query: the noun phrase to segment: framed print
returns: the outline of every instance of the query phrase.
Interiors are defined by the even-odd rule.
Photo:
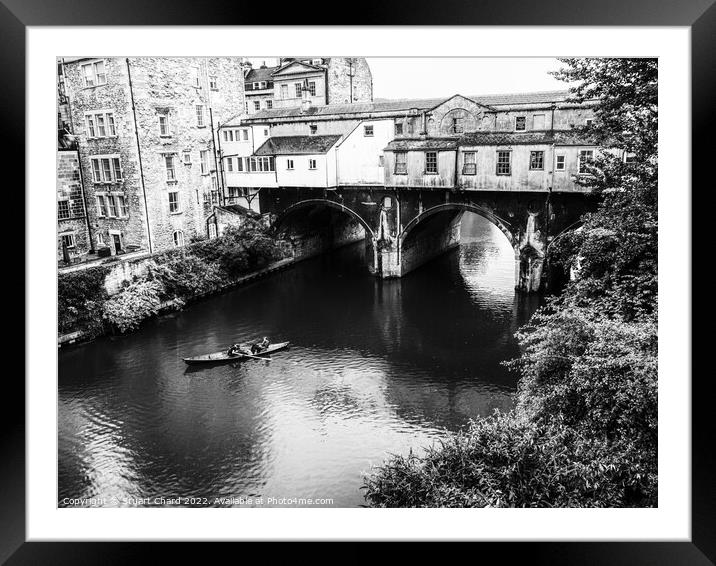
[[[658,11],[633,2],[582,5],[578,16],[558,5],[541,5],[537,15],[504,3],[438,10],[427,4],[362,8],[358,26],[310,25],[278,18],[270,26],[232,18],[236,6],[175,4],[171,13],[131,3],[5,3],[1,17],[8,139],[25,139],[26,309],[25,421],[17,415],[6,449],[3,559],[11,563],[135,561],[139,542],[220,541],[477,541],[487,557],[513,556],[539,563],[709,564],[715,561],[709,374],[691,371],[691,188],[711,146],[696,135],[709,127],[715,9],[707,2],[663,4]],[[57,123],[57,137],[47,136],[47,124]],[[55,179],[56,199],[43,193]]]

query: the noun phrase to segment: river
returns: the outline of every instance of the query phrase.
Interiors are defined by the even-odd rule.
[[[391,453],[403,453],[429,445],[446,433],[466,427],[473,417],[512,407],[517,378],[500,363],[519,354],[513,334],[535,310],[538,298],[517,297],[514,291],[514,256],[508,242],[496,228],[473,215],[464,217],[462,246],[399,280],[376,280],[367,271],[361,244],[300,263],[285,271],[146,323],[134,334],[105,338],[59,351],[58,506],[67,506],[70,498],[102,498],[105,506],[187,505],[238,506],[322,506],[353,507],[365,504],[361,489],[363,474]],[[207,368],[188,368],[180,358],[223,349],[230,343],[266,335],[274,341],[291,341],[290,349],[273,354],[271,361],[251,360]]]

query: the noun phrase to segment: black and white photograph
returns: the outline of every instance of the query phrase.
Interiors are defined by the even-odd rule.
[[[412,57],[335,56],[329,43],[324,52],[304,54],[299,43],[294,53],[265,57],[258,50],[239,56],[107,56],[89,45],[86,56],[58,53],[56,61],[57,135],[56,167],[57,379],[57,508],[152,507],[317,508],[651,508],[659,507],[658,430],[658,276],[659,60],[655,57]]]

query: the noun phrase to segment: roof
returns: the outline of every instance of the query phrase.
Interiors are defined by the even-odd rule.
[[[256,218],[261,216],[261,214],[253,210],[237,204],[228,204],[230,205],[217,206],[218,209],[234,214]]]
[[[342,135],[309,135],[307,136],[296,136],[270,137],[255,151],[254,155],[267,155],[316,154],[325,153],[332,148]]]
[[[472,99],[479,103],[491,106],[529,104],[538,104],[554,102],[562,102],[566,100],[570,94],[570,90],[556,90],[554,91],[545,91],[518,93],[476,95],[466,97]]]
[[[312,106],[306,111],[302,111],[301,107],[280,108],[259,111],[244,119],[253,121],[260,120],[282,118],[333,115],[346,115],[360,113],[367,113],[407,111],[411,109],[424,110],[431,109],[445,100],[444,98],[434,98],[432,99],[405,99],[385,101],[378,101],[367,103],[337,104],[318,106]]]
[[[393,140],[386,146],[385,151],[398,151],[421,150],[441,150],[456,149],[458,145],[458,138],[402,138]]]
[[[252,68],[247,74],[244,79],[244,83],[263,82],[268,82],[273,80],[271,76],[274,71],[278,69],[278,67],[266,67],[262,68],[261,67],[257,68]]]
[[[459,139],[459,146],[475,146],[486,145],[490,146],[501,145],[535,145],[539,144],[574,145],[591,145],[595,143],[591,136],[577,130],[545,130],[541,131],[513,132],[483,131],[464,134]]]

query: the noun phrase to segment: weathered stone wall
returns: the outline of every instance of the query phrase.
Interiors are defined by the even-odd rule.
[[[75,241],[75,248],[69,250],[72,255],[81,255],[89,252],[90,244],[86,222],[79,165],[79,158],[76,151],[58,151],[56,161],[56,175],[57,197],[58,202],[65,201],[69,203],[69,218],[60,218],[58,211],[57,259],[63,259],[63,250],[61,234],[73,233]]]
[[[528,131],[537,129],[568,129],[574,126],[585,126],[587,118],[593,118],[594,114],[593,109],[586,107],[570,107],[556,108],[554,111],[554,126],[552,126],[552,110],[548,107],[540,107],[528,106],[523,109],[517,109],[500,111],[495,115],[493,115],[493,126],[487,129],[494,129],[502,131],[514,131],[515,125],[515,118],[523,115],[526,119],[526,130]],[[544,119],[544,126],[541,128],[539,126],[535,127],[534,120],[534,115],[543,115]]]
[[[105,59],[106,84],[92,87],[84,86],[81,66],[88,61],[82,61],[65,64],[65,84],[70,103],[73,131],[77,137],[86,198],[88,205],[87,213],[95,242],[109,243],[109,230],[119,231],[125,246],[134,245],[142,249],[147,249],[145,217],[130,100],[126,61],[121,58]],[[94,183],[93,178],[91,158],[97,155],[116,155],[120,157],[123,180],[115,183]],[[89,137],[84,117],[87,112],[100,110],[113,113],[115,124],[116,136]],[[97,195],[125,196],[129,209],[127,218],[103,218],[98,215]]]
[[[425,227],[417,228],[404,239],[401,245],[399,272],[396,276],[402,276],[460,244],[460,223],[464,213],[460,211],[451,211],[441,214],[448,219],[441,218],[437,215],[426,221]]]
[[[331,58],[328,62],[327,69],[328,91],[328,104],[342,104],[354,102],[373,102],[373,92],[372,75],[368,64],[365,58],[343,58]],[[352,97],[350,90],[352,85],[353,90]],[[353,76],[351,81],[351,67]]]
[[[243,111],[244,97],[240,57],[202,58],[182,58],[149,57],[145,58],[105,58],[106,85],[84,87],[81,74],[81,61],[66,65],[67,84],[72,106],[75,131],[79,133],[80,152],[90,208],[90,222],[104,242],[110,241],[108,230],[121,232],[123,247],[149,249],[149,236],[155,252],[175,246],[174,233],[181,233],[186,244],[195,236],[205,236],[205,219],[219,200],[218,183],[212,143],[211,110],[214,126]],[[92,182],[91,156],[104,154],[120,155],[123,181],[109,184]],[[90,138],[85,130],[84,114],[91,110],[103,110],[114,114],[116,137]],[[129,206],[128,218],[99,218],[95,199],[98,194],[124,195]],[[134,96],[141,162],[144,175],[144,190],[141,181],[135,124],[130,93]],[[169,192],[178,192],[179,211],[169,212]],[[209,166],[203,175],[200,170],[200,150],[206,150]],[[160,135],[159,116],[168,117],[169,130],[167,135]],[[168,178],[165,156],[173,156],[174,179]],[[202,107],[203,123],[199,123],[197,105]],[[147,235],[146,218],[151,231]],[[184,163],[185,153],[191,159]],[[131,73],[132,93],[129,84]]]

